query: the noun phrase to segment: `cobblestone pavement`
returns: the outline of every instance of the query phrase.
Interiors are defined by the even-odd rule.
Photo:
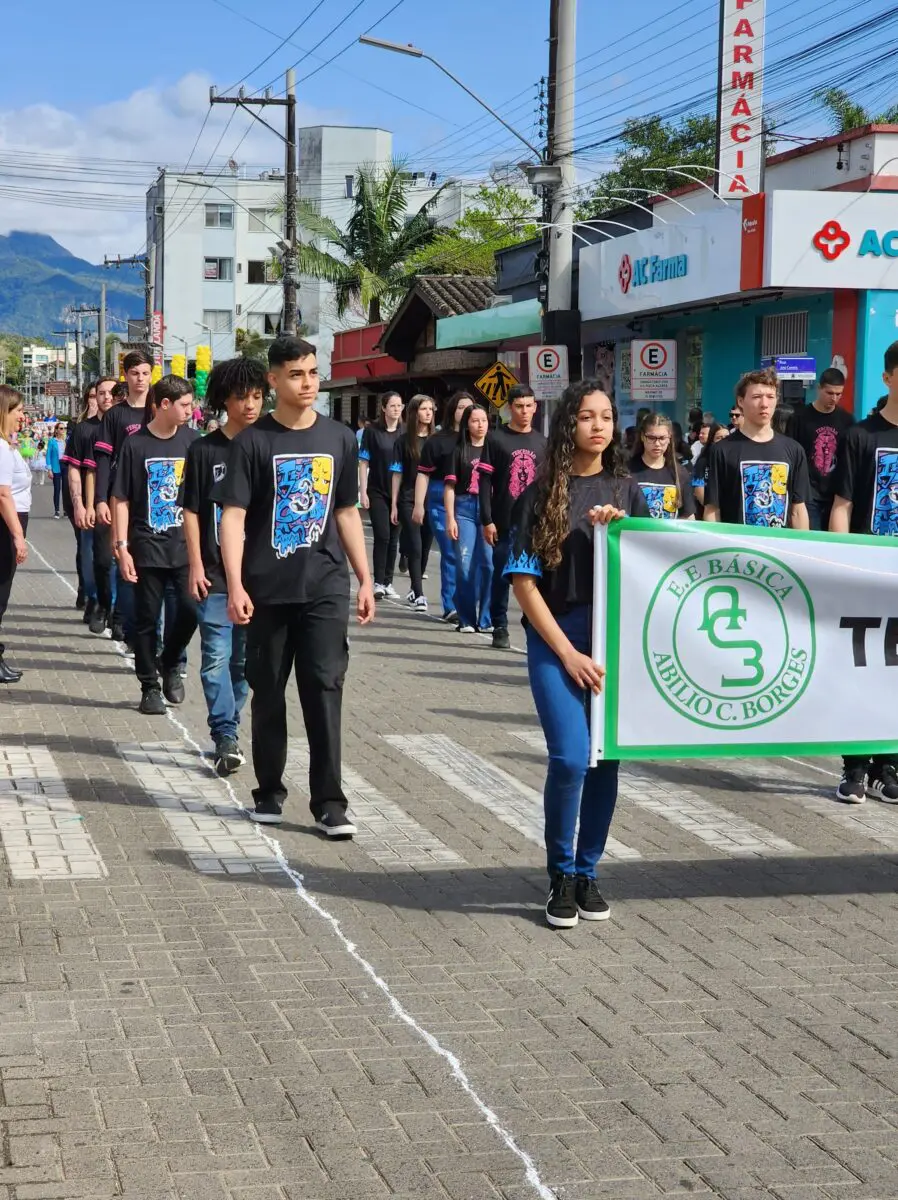
[[[205,722],[193,646],[187,703],[169,719],[139,716],[136,684],[111,642],[92,639],[77,621],[71,590],[72,531],[46,517],[47,496],[38,493],[30,560],[17,579],[3,638],[25,679],[0,691],[0,821],[4,877],[0,968],[1,1200],[127,1197],[131,1200],[524,1200],[530,1196],[627,1200],[693,1194],[737,1200],[894,1200],[898,1195],[896,864],[898,811],[873,803],[851,810],[831,801],[835,763],[780,760],[648,766],[626,771],[603,884],[614,909],[610,923],[556,934],[544,928],[540,806],[544,751],[526,684],[525,661],[394,607],[380,608],[376,626],[353,635],[345,737],[346,780],[361,830],[355,843],[329,844],[311,832],[302,781],[306,750],[295,704],[288,822],[271,839],[244,819],[249,770],[230,793],[204,762]]]

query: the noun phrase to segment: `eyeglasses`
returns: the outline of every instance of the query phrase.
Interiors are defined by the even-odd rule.
[[[732,411],[730,414],[730,419],[733,421],[740,419],[743,419],[744,415],[741,411]]]
[[[660,443],[668,441],[671,436],[667,433],[655,435],[649,434],[644,435],[644,441],[649,442]]]

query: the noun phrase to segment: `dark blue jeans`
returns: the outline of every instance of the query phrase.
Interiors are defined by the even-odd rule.
[[[247,627],[234,625],[227,616],[227,594],[213,593],[199,604],[197,609],[201,644],[201,678],[208,714],[208,722],[213,741],[223,738],[236,739],[240,718],[249,690],[245,675]]]
[[[457,495],[455,499],[455,514],[459,537],[455,543],[456,581],[456,605],[460,624],[482,629],[491,626],[490,599],[493,569],[493,551],[484,538],[480,521],[479,500],[477,496]]]
[[[511,581],[503,573],[510,554],[511,538],[509,533],[499,534],[498,541],[492,550],[493,556],[493,572],[490,610],[493,628],[508,629],[508,611],[510,587]]]
[[[828,531],[833,502],[831,498],[827,500],[811,498],[807,504],[810,530]]]
[[[544,795],[547,866],[550,875],[558,872],[593,877],[605,847],[616,804],[618,789],[618,761],[602,761],[594,768],[589,768],[589,693],[578,687],[568,674],[560,660],[536,632],[527,625],[528,672],[534,700],[546,740],[549,760]],[[591,653],[591,610],[584,605],[556,619],[573,646],[582,653]]]
[[[94,534],[93,529],[75,529],[79,552],[78,561],[78,571],[85,597],[90,600],[97,601],[97,591],[95,579],[93,550]]]
[[[441,599],[444,615],[456,610],[456,583],[455,546],[446,531],[446,515],[443,500],[443,481],[432,481],[429,485],[425,507],[428,521],[440,551]]]

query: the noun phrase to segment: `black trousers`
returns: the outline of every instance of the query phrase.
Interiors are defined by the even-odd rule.
[[[110,621],[112,617],[111,571],[113,562],[112,539],[112,528],[97,521],[94,528],[93,547],[94,574],[96,586],[98,607],[105,613]]]
[[[373,573],[374,583],[387,586],[392,584],[399,538],[399,527],[392,525],[390,519],[391,499],[379,492],[369,491],[369,511],[373,537]]]
[[[411,589],[417,598],[423,595],[423,574],[426,570],[433,539],[433,534],[427,515],[422,525],[415,524],[412,518],[414,503],[414,499],[400,496],[398,508],[399,512],[400,526],[402,531],[404,552],[407,558]]]
[[[8,605],[13,581],[17,567],[14,541],[7,525],[0,518],[0,623],[5,615]],[[23,532],[27,534],[27,529],[29,513],[18,513]],[[0,657],[5,653],[5,647],[0,643]]]
[[[171,581],[178,592],[174,620],[166,623],[161,654],[161,664],[163,672],[176,668],[197,626],[196,603],[188,592],[189,568],[185,565],[177,568],[153,568],[137,566],[138,580],[135,586],[135,662],[137,676],[143,688],[158,686],[159,678],[157,665],[158,639],[157,628],[162,611],[167,580]]]
[[[341,781],[341,745],[342,691],[348,663],[347,629],[349,613],[349,595],[332,595],[302,604],[256,606],[248,632],[246,676],[252,690],[251,715],[253,765],[258,785],[253,791],[254,801],[283,803],[288,793],[283,780],[287,757],[287,726],[286,689],[291,673],[295,674],[309,749],[309,775],[310,809],[317,819],[325,802],[337,802],[345,811],[347,804]]]

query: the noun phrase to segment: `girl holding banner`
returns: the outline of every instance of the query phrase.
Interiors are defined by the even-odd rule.
[[[618,762],[602,761],[590,769],[589,707],[591,694],[601,691],[605,670],[590,657],[594,579],[593,527],[630,515],[648,517],[649,511],[639,484],[629,476],[621,444],[617,408],[594,380],[568,386],[553,414],[546,456],[537,478],[518,501],[512,515],[511,550],[505,572],[512,580],[515,596],[524,614],[530,684],[548,748],[549,764],[544,794],[547,861],[550,884],[545,917],[552,928],[572,928],[579,920],[604,921],[611,914],[596,881],[596,866],[603,853],[617,800]]]

